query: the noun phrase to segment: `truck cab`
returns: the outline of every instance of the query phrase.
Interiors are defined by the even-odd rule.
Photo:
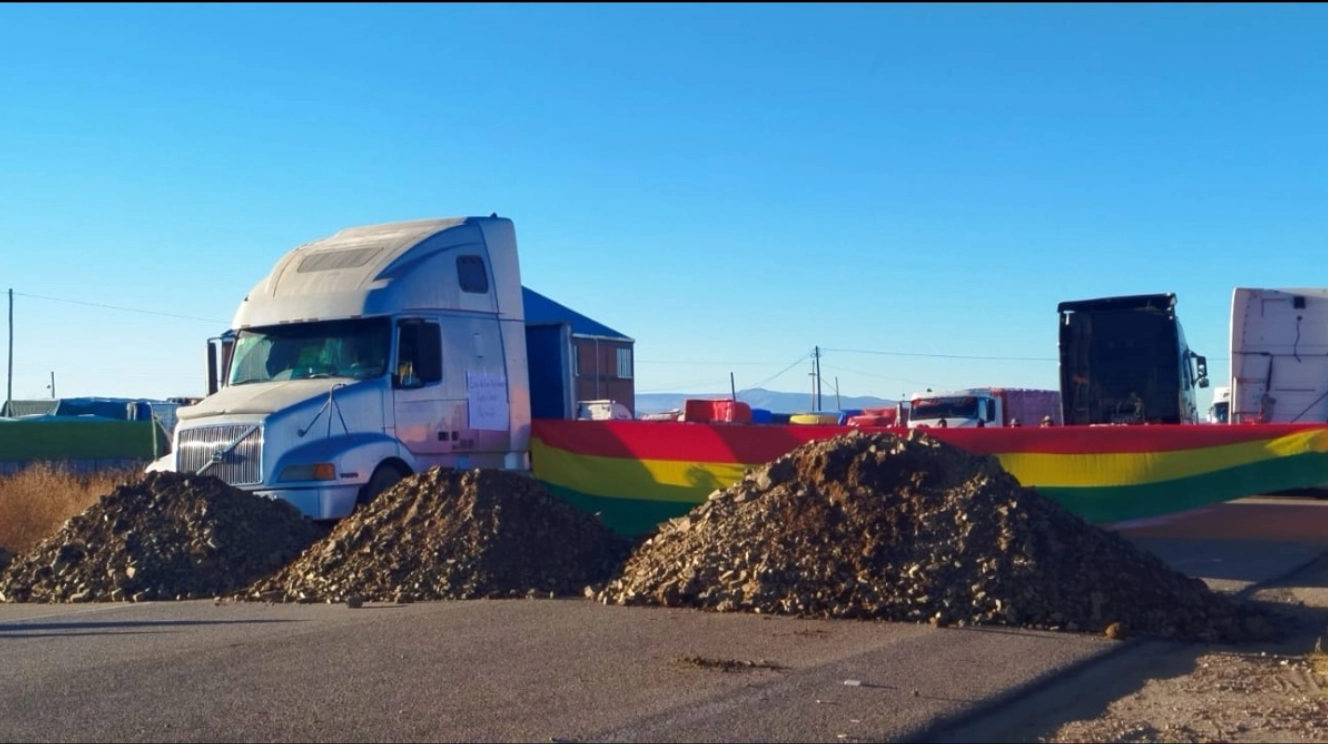
[[[910,410],[909,428],[955,427],[962,428],[976,428],[1022,426],[1036,426],[1046,417],[1055,425],[1061,424],[1058,391],[1007,387],[985,387],[946,392],[926,392],[913,394],[909,402]]]
[[[963,428],[978,427],[981,421],[985,427],[989,415],[994,415],[996,401],[990,396],[981,391],[969,390],[936,392],[930,391],[911,394],[909,402],[908,428]]]
[[[1214,386],[1213,391],[1213,399],[1208,410],[1208,423],[1225,424],[1230,423],[1230,414],[1231,388],[1226,386]]]
[[[1196,389],[1208,386],[1206,358],[1190,350],[1175,309],[1176,295],[1168,293],[1103,298],[1059,303],[1059,362],[1062,412],[1066,425],[1199,423],[1200,419],[1196,401]]]
[[[510,220],[492,216],[417,221],[352,228],[300,246],[287,253],[239,304],[229,332],[208,342],[209,394],[195,405],[179,408],[172,453],[151,468],[210,475],[257,494],[289,501],[314,520],[340,519],[405,476],[437,465],[529,470],[530,405],[522,295],[514,227]]]

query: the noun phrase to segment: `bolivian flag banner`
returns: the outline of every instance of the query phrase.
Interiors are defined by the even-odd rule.
[[[1178,512],[1250,495],[1328,485],[1328,428],[1322,425],[1270,424],[957,429],[929,430],[928,434],[974,454],[995,456],[1012,476],[1092,523],[1111,523]],[[649,532],[660,522],[686,513],[713,492],[740,480],[747,469],[761,466],[810,441],[827,439],[853,431],[898,431],[810,425],[746,425],[664,422],[535,420],[532,431],[532,473],[555,494],[587,510],[600,513],[606,525],[625,535]]]

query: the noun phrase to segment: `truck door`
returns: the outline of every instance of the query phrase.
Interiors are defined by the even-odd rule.
[[[449,399],[444,382],[442,331],[438,322],[421,319],[400,319],[396,326],[396,358],[392,376],[395,434],[401,444],[427,467],[444,463],[443,457],[452,453],[454,441],[458,436],[457,428],[452,425],[452,409],[457,401]]]
[[[501,467],[503,457],[510,448],[510,416],[505,357],[499,320],[493,315],[446,317],[442,330],[447,357],[445,361],[445,375],[453,381],[446,386],[453,396],[452,422],[457,433],[452,450],[458,459],[458,467]]]

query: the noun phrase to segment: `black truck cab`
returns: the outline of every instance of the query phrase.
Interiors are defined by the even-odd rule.
[[[1195,390],[1208,386],[1206,359],[1190,350],[1175,310],[1176,295],[1169,293],[1112,297],[1059,303],[1059,366],[1062,411],[1065,425],[1200,423]]]

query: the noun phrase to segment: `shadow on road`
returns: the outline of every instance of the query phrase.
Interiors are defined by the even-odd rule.
[[[951,719],[902,740],[908,742],[932,742],[940,744],[967,742],[1035,742],[1054,735],[1064,724],[1101,717],[1113,703],[1143,689],[1147,682],[1186,676],[1195,671],[1198,658],[1214,651],[1265,652],[1287,654],[1306,654],[1328,625],[1328,607],[1316,607],[1246,598],[1242,602],[1264,609],[1283,622],[1281,639],[1232,645],[1187,644],[1143,638],[1123,644],[1105,657],[1092,658],[983,703],[961,718]],[[970,632],[1005,632],[970,627]],[[1303,587],[1305,582],[1292,579],[1289,584]]]
[[[1110,704],[1142,688],[1149,679],[1179,677],[1192,672],[1206,647],[1156,641],[1140,640],[1126,644],[1106,658],[1096,658],[1050,675],[985,703],[959,719],[953,719],[909,737],[905,741],[943,743],[1006,741],[1013,742],[1035,742],[1054,733],[1066,723],[1101,716]]]
[[[17,621],[0,622],[0,638],[30,638],[37,637],[99,635],[108,633],[125,634],[139,634],[166,631],[172,628],[196,626],[239,625],[303,622],[295,619],[245,619],[241,620],[162,620],[114,621],[31,622]]]

